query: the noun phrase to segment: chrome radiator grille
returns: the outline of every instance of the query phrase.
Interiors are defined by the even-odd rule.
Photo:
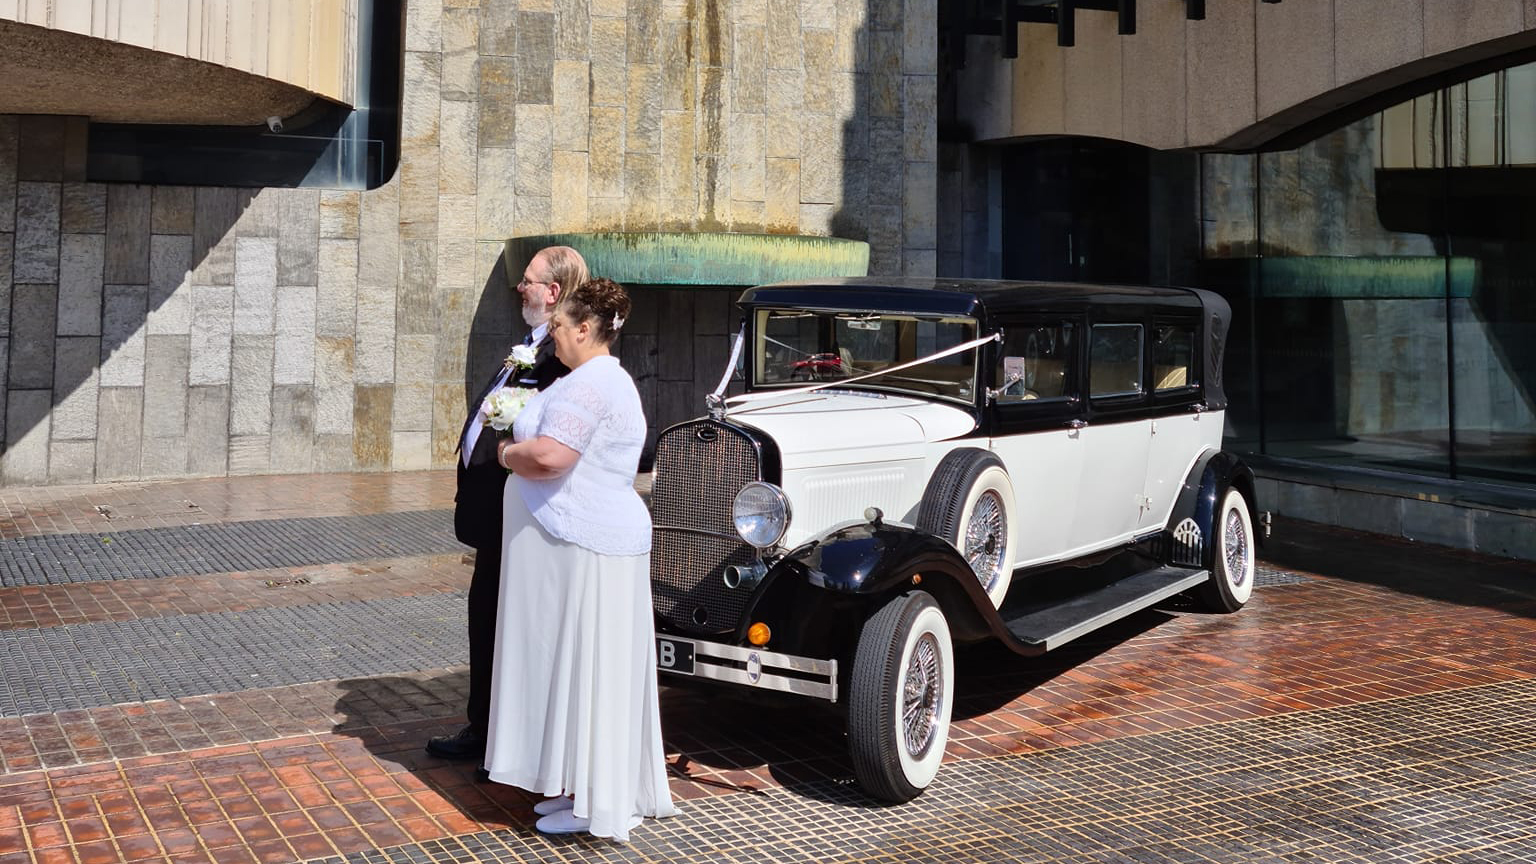
[[[735,532],[731,515],[733,499],[742,485],[760,478],[759,457],[753,443],[737,430],[703,419],[671,428],[658,439],[655,458],[655,476],[650,503],[654,529],[651,557],[651,584],[655,611],[665,621],[688,633],[720,633],[735,629],[750,593],[725,587],[721,576],[726,565],[751,563],[756,554]]]

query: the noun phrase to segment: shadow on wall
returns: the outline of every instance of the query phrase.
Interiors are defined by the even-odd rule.
[[[469,407],[498,372],[511,348],[522,340],[529,329],[521,317],[521,301],[515,286],[528,262],[517,262],[515,270],[509,270],[505,255],[498,255],[480,293],[472,319],[465,349],[464,413],[460,416],[460,423],[467,417]],[[449,446],[457,446],[456,437]],[[516,279],[509,274],[516,272]]]
[[[624,285],[633,303],[630,314],[612,351],[636,382],[649,427],[640,470],[649,470],[657,433],[668,426],[703,414],[703,396],[717,385],[729,359],[730,345],[741,316],[733,304],[741,289],[688,286],[664,286],[630,282]],[[520,276],[527,260],[507,260],[503,254],[485,283],[472,322],[465,355],[466,376],[464,414],[497,372],[509,350],[522,339],[528,329],[520,314],[520,299],[512,283],[511,273]],[[728,392],[740,391],[739,383]]]
[[[732,20],[714,3],[695,5],[684,50],[665,54],[665,63],[686,56],[686,70],[667,69],[695,80],[692,103],[667,109],[696,113],[701,123],[688,196],[668,199],[693,201],[690,213],[661,213],[642,222],[573,226],[574,231],[677,232],[831,236],[870,243],[870,272],[893,275],[903,272],[903,237],[913,231],[929,260],[912,261],[914,272],[933,272],[933,202],[919,206],[926,215],[909,227],[904,220],[906,193],[931,198],[936,177],[935,99],[936,29],[924,39],[904,39],[909,14],[899,2],[801,4],[773,0],[757,25]],[[635,306],[615,352],[636,381],[650,424],[647,458],[660,428],[703,414],[704,396],[718,386],[741,315],[734,302],[747,285],[685,286],[637,283],[623,278]],[[465,409],[489,380],[502,356],[525,330],[514,308],[503,311],[503,298],[524,261],[512,260],[487,280],[467,339]],[[624,186],[630,214],[645,210],[644,191]],[[909,40],[927,57],[903,63]],[[905,120],[914,111],[927,117],[927,125]],[[908,159],[913,159],[914,177],[907,178]],[[908,148],[909,125],[916,144]]]

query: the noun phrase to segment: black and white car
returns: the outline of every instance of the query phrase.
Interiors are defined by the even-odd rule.
[[[712,396],[709,416],[668,428],[658,437],[651,501],[655,530],[651,570],[661,670],[733,686],[785,692],[844,706],[852,763],[865,791],[884,800],[908,801],[931,783],[943,758],[954,693],[954,644],[993,639],[1030,656],[1185,592],[1210,612],[1236,612],[1252,594],[1257,512],[1251,470],[1221,447],[1225,402],[1220,373],[1230,309],[1219,296],[1202,290],[1056,283],[850,279],[762,286],[742,294],[745,393],[727,400]],[[1066,595],[1058,589],[1063,568],[1108,560],[1132,560],[1136,566],[1083,568],[1080,582]],[[1030,576],[1047,573],[1051,590],[1037,590]]]

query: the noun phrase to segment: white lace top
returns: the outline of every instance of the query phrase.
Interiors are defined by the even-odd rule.
[[[640,399],[632,379],[613,356],[600,356],[590,359],[534,396],[517,416],[513,425],[514,440],[523,441],[547,435],[582,454],[569,473],[549,480],[520,479],[524,501],[538,522],[553,536],[605,555],[637,555],[650,552],[651,523],[648,511],[633,486],[647,430]]]

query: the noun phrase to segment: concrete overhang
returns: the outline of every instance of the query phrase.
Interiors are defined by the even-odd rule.
[[[1003,142],[1063,136],[1115,139],[1153,148],[1243,152],[1288,149],[1333,129],[1416,96],[1536,59],[1536,5],[1526,0],[1483,0],[1477,4],[1407,0],[1334,0],[1312,3],[1259,0],[1201,3],[1198,17],[1190,14],[1191,3],[1063,3],[1058,0],[1029,0],[1015,9],[1057,12],[1066,4],[1074,8],[1071,47],[1058,46],[1059,26],[1044,26],[1026,15],[1009,36],[981,35],[977,22],[948,22],[948,44],[969,46],[948,56],[962,58],[964,66],[953,70],[956,87],[947,141]],[[1125,33],[1126,11],[1135,26]]]
[[[94,122],[211,125],[256,125],[270,116],[291,117],[319,98],[307,89],[217,64],[110,40],[0,19],[0,114],[40,114],[85,116]]]

